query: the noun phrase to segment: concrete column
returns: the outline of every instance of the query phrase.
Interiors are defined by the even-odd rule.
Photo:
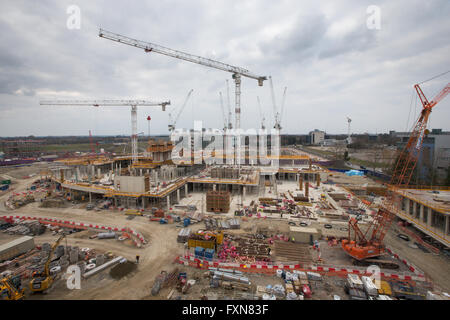
[[[188,195],[188,185],[186,182],[185,187],[185,197],[189,196]]]
[[[93,193],[89,192],[89,203],[93,202],[92,201],[92,194]]]
[[[142,169],[140,169],[140,176],[142,176]]]
[[[142,197],[141,200],[141,204],[143,209],[145,209],[145,200],[144,202],[145,197]]]
[[[410,211],[410,199],[406,198],[405,197],[406,201],[405,210],[408,215]]]
[[[246,188],[247,187],[243,186],[242,200],[243,202],[246,196]]]
[[[427,207],[426,210],[428,210],[427,222],[427,226],[430,227],[431,227],[432,218],[432,214],[433,214],[431,209]]]
[[[216,184],[213,184],[213,190],[216,191]]]
[[[177,189],[177,203],[181,202],[180,201],[180,189]]]
[[[445,232],[444,234],[445,236],[449,234],[449,221],[450,217],[449,219],[450,216],[448,215],[446,215],[445,224]]]
[[[171,208],[170,207],[170,195],[169,195],[165,198],[167,198],[167,209]]]
[[[420,219],[419,217],[421,223],[423,222],[424,212],[424,206],[421,204],[419,204],[420,215]]]
[[[76,169],[76,179],[77,183],[81,178],[80,169],[78,166]]]
[[[292,160],[292,166],[294,166],[294,160]]]

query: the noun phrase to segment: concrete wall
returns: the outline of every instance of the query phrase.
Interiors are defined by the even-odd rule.
[[[146,192],[145,187],[145,176],[115,176],[114,179],[114,185],[115,189],[121,192],[139,193],[143,193]]]

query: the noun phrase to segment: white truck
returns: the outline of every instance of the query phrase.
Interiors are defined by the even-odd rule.
[[[365,291],[369,296],[374,297],[378,296],[378,290],[372,279],[366,276],[362,276],[361,279]]]

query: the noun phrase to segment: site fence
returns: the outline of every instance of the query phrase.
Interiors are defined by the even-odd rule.
[[[314,272],[331,276],[345,276],[348,274],[357,274],[361,276],[370,276],[374,273],[366,268],[359,267],[320,265],[309,264],[304,264],[297,262],[270,263],[264,262],[250,264],[226,262],[215,260],[210,261],[198,258],[191,254],[177,257],[176,262],[184,265],[203,269],[207,269],[211,267],[238,270],[243,272],[264,273],[275,273],[279,270],[295,270],[307,272]],[[415,269],[416,273],[408,272],[397,272],[393,273],[387,272],[380,272],[380,276],[383,278],[402,280],[427,281],[426,277],[417,269]],[[405,259],[405,264],[408,264]]]

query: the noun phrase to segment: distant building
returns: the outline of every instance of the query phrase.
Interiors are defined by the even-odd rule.
[[[419,169],[418,174],[420,179],[425,180],[429,180],[432,175],[436,175],[433,177],[438,180],[444,180],[447,175],[447,171],[450,166],[450,132],[445,132],[440,129],[432,129],[430,133],[423,139],[422,149],[418,164]],[[401,139],[397,147],[403,149],[409,138],[410,134],[409,132],[400,132],[390,131],[390,135]]]
[[[322,143],[325,139],[325,132],[317,129],[314,130],[309,133],[310,137],[310,143],[314,145],[318,145]]]

